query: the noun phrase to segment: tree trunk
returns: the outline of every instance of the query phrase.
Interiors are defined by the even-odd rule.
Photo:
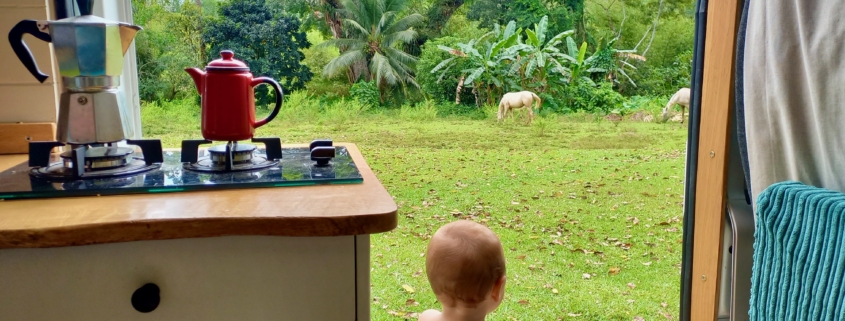
[[[197,6],[200,7],[200,11],[201,11],[202,5],[202,0],[196,0],[194,1]]]
[[[455,103],[456,105],[460,104],[460,93],[463,87],[465,78],[465,75],[461,75],[456,90]]]

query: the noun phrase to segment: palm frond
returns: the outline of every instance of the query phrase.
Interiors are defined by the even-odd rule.
[[[416,39],[418,35],[416,31],[412,29],[401,31],[389,34],[386,35],[383,40],[385,47],[391,47],[398,42],[406,44],[411,43]]]
[[[323,75],[327,77],[332,77],[340,73],[345,71],[356,62],[367,58],[362,50],[349,50],[338,56],[333,59],[324,67],[323,71]]]
[[[419,58],[418,58],[399,49],[390,47],[392,48],[388,48],[384,52],[386,56],[392,60],[398,61],[408,66],[412,71]]]
[[[351,19],[343,19],[343,21],[342,21],[344,25],[352,28],[358,32],[362,37],[366,39],[370,34],[370,31],[365,28],[360,24],[356,21]]]
[[[366,46],[366,42],[362,40],[358,39],[352,39],[343,38],[339,39],[331,39],[317,45],[317,48],[330,47],[330,46],[339,47],[346,47],[352,49],[357,49],[362,48]]]
[[[375,53],[373,56],[369,66],[372,74],[376,76],[376,83],[380,86],[383,80],[389,85],[393,85],[397,84],[399,80],[395,71],[390,64],[387,57],[384,56],[379,53]]]
[[[392,24],[391,26],[384,31],[387,35],[394,32],[406,30],[410,28],[418,25],[422,23],[425,18],[421,14],[416,13],[406,16]]]
[[[375,33],[379,34],[383,33],[387,33],[386,30],[390,28],[393,24],[393,20],[395,17],[396,13],[394,12],[384,12],[386,13],[382,14],[377,25],[375,27],[376,32]]]
[[[382,0],[384,1],[380,1],[383,5],[382,10],[385,12],[400,12],[406,8],[407,6],[407,0]]]

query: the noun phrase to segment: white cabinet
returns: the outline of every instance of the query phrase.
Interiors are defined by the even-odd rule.
[[[223,237],[145,241],[54,248],[4,249],[0,253],[0,320],[155,320],[159,321],[176,320],[296,320],[369,320],[369,235],[329,237],[229,236]],[[133,292],[149,282],[160,288],[160,304],[148,314],[137,311],[131,302]]]

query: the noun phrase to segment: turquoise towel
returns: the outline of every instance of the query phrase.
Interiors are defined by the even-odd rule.
[[[845,320],[845,241],[845,194],[790,181],[771,185],[759,195],[757,203],[757,216],[754,247],[751,298],[749,315],[751,321],[790,320]]]

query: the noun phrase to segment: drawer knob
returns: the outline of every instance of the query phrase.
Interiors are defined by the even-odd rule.
[[[133,308],[140,312],[145,313],[151,312],[157,308],[160,302],[160,289],[156,284],[148,283],[137,289],[133,294],[131,298],[131,301]]]

